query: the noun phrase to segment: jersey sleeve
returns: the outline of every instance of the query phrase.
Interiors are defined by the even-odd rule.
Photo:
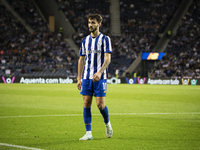
[[[86,51],[84,46],[85,44],[84,45],[85,41],[84,39],[81,43],[80,48],[79,56],[85,56],[86,55]]]
[[[104,53],[112,53],[112,48],[111,41],[109,36],[106,36],[104,42]]]

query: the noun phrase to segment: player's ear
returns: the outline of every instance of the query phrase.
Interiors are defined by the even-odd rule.
[[[99,28],[101,25],[101,23],[99,23]]]

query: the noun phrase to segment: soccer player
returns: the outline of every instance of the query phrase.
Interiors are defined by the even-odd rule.
[[[82,94],[83,100],[84,101],[83,114],[86,131],[86,134],[78,140],[91,140],[93,139],[92,135],[91,126],[92,119],[91,114],[91,107],[93,95],[96,97],[96,102],[101,114],[103,116],[106,129],[106,134],[109,139],[112,136],[113,132],[109,118],[108,108],[105,104],[105,98],[107,90],[107,68],[111,61],[111,56],[112,50],[110,38],[99,31],[99,26],[100,28],[103,18],[98,14],[92,14],[88,16],[88,24],[89,30],[91,34],[87,36],[82,40],[80,49],[78,65],[78,77],[77,88],[82,91],[79,93]]]

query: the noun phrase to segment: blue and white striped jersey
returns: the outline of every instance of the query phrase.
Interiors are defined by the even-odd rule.
[[[79,56],[85,56],[85,64],[83,72],[82,79],[93,79],[93,75],[100,70],[104,62],[104,53],[112,53],[111,41],[109,37],[110,36],[103,35],[101,32],[96,38],[92,38],[91,35],[89,35],[82,40],[80,50]],[[101,79],[107,79],[107,68],[106,70],[105,68],[104,73],[102,73]]]

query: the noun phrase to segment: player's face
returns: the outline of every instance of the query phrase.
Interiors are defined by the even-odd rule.
[[[88,22],[89,31],[94,33],[96,31],[99,29],[99,24],[96,19],[89,19]]]

